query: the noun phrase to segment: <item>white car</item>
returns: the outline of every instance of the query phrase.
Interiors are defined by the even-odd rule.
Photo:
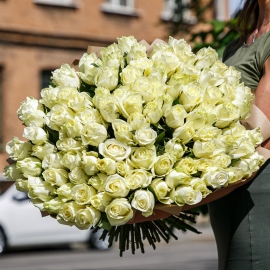
[[[17,191],[13,183],[7,190],[0,195],[0,254],[4,252],[7,248],[29,247],[44,246],[60,244],[85,243],[90,246],[101,250],[108,248],[108,241],[99,240],[99,236],[102,233],[100,229],[97,233],[92,233],[92,230],[80,230],[74,226],[72,227],[60,224],[53,218],[49,216],[45,217],[41,217],[41,213],[29,200],[27,193]]]

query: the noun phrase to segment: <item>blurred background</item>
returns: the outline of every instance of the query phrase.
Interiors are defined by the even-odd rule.
[[[117,37],[133,35],[138,41],[145,39],[150,44],[157,38],[167,41],[169,36],[186,39],[192,46],[195,51],[206,46],[211,46],[216,49],[221,57],[226,44],[237,37],[237,33],[233,29],[234,17],[241,6],[241,0],[0,0],[0,244],[7,242],[6,236],[1,233],[1,217],[15,211],[20,212],[16,219],[5,221],[20,228],[20,222],[26,219],[23,213],[23,207],[27,207],[27,196],[19,195],[12,188],[8,189],[12,183],[5,183],[2,173],[8,157],[5,151],[5,145],[14,135],[22,139],[23,126],[17,117],[16,111],[26,96],[40,97],[40,90],[48,86],[52,71],[60,67],[64,63],[71,64],[74,59],[79,59],[89,46],[107,46],[116,41]],[[211,264],[204,268],[198,259],[201,268],[182,268],[185,269],[216,269],[216,253],[214,239],[207,220],[203,219],[199,224],[205,232],[205,236],[208,244],[202,244],[205,255]],[[191,243],[190,252],[195,251],[189,236],[181,236],[179,244],[175,243],[170,247],[160,251],[169,258],[167,252],[174,254],[183,249],[182,242]],[[84,234],[79,242],[89,245],[90,237],[90,233]],[[4,262],[2,257],[0,261],[0,269],[18,269],[14,267],[7,268],[9,257],[4,257],[7,261],[6,268],[2,268]],[[24,269],[63,269],[54,267],[50,268],[32,268],[28,266]],[[110,269],[139,269],[137,268],[123,268],[114,265]],[[25,233],[25,230],[18,230],[17,234],[14,239]],[[73,268],[76,269],[109,269],[96,266],[96,268]],[[36,208],[37,220],[42,220]],[[148,268],[146,266],[141,269],[166,269],[164,268]],[[149,253],[156,258],[159,253]],[[111,252],[117,253],[117,249],[113,248]],[[197,242],[196,247],[201,247]],[[113,258],[118,259],[118,254]],[[133,258],[128,257],[129,262]],[[26,236],[26,241],[30,241]]]

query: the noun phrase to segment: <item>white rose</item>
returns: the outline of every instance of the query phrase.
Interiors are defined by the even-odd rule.
[[[67,183],[62,185],[57,189],[56,194],[57,192],[59,199],[60,197],[63,202],[64,202],[72,200],[71,191],[74,186],[74,184],[72,183]]]
[[[141,146],[151,145],[154,144],[157,137],[157,133],[153,129],[149,127],[150,128],[146,128],[140,129],[136,131],[134,136],[136,140],[137,143]]]
[[[84,206],[82,205],[78,205],[77,203],[73,202],[68,202],[70,203],[66,203],[61,207],[59,212],[56,218],[57,218],[57,221],[61,224],[72,226],[75,225],[75,218],[76,214],[79,210],[84,208]]]
[[[98,153],[94,152],[90,152],[82,151],[81,164],[83,168],[83,169],[87,175],[94,175],[99,171],[97,167],[98,161]]]
[[[225,128],[227,127],[236,120],[238,120],[240,117],[240,111],[238,107],[229,102],[226,102],[228,103],[218,105],[216,108],[216,114],[217,120],[215,124],[216,127],[221,128]]]
[[[155,178],[150,185],[154,192],[157,198],[161,203],[166,204],[170,204],[172,201],[169,196],[169,193],[170,189],[167,184],[166,182],[159,178]]]
[[[110,96],[110,90],[106,88],[102,87],[97,87],[95,90],[95,94],[93,98],[93,103],[96,108],[99,109],[99,107],[100,101],[108,96]]]
[[[150,127],[150,123],[149,118],[146,118],[142,113],[138,112],[133,112],[135,113],[130,114],[127,120],[128,123],[132,126],[132,130],[136,130],[144,128],[146,128]]]
[[[5,149],[9,156],[12,160],[20,160],[25,158],[31,155],[32,151],[32,144],[29,142],[25,142],[18,139],[17,137],[13,137],[13,139],[6,144],[6,148]]]
[[[101,59],[99,59],[95,53],[91,53],[91,54],[84,53],[81,58],[79,62],[79,70],[78,74],[82,80],[86,83],[90,85],[94,85],[94,79],[98,71],[98,67],[102,66],[102,62]]]
[[[195,141],[193,147],[193,151],[194,155],[198,158],[210,158],[216,155],[219,155],[225,153],[225,148],[224,144],[220,141],[216,139],[212,139],[211,141],[201,142],[203,141]]]
[[[184,154],[186,150],[186,149],[185,145],[182,144],[180,139],[176,138],[174,138],[165,143],[165,152],[170,154],[176,157],[176,159],[180,159]]]
[[[17,190],[28,193],[29,189],[28,188],[28,180],[22,179],[16,179],[15,184]]]
[[[45,105],[46,107],[50,109],[55,105],[57,104],[57,95],[60,88],[56,87],[54,88],[50,86],[47,88],[42,89],[40,94],[41,96],[40,103]]]
[[[48,155],[57,152],[57,148],[52,144],[47,142],[43,145],[33,145],[32,150],[33,150],[32,155],[37,157],[41,160],[42,160]]]
[[[37,145],[41,145],[48,141],[48,135],[42,128],[38,127],[25,127],[23,133],[23,137],[29,140],[33,143]]]
[[[181,91],[181,93],[179,97],[179,103],[182,104],[186,111],[189,112],[195,108],[195,107],[201,103],[202,99],[202,90],[196,82],[192,82],[187,85],[182,86]]]
[[[133,198],[131,203],[132,207],[142,212],[142,215],[146,217],[150,216],[153,214],[153,210],[155,205],[155,200],[154,196],[151,191],[145,190],[137,190],[136,192],[135,190],[134,198]]]
[[[74,117],[74,111],[69,108],[64,104],[55,104],[51,109],[49,113],[48,112],[45,119],[46,121],[46,123],[51,129],[59,131],[61,128],[61,126],[65,124],[69,119],[73,119]]]
[[[104,192],[101,192],[91,197],[90,201],[91,205],[100,211],[105,212],[105,208],[110,204],[113,199],[113,198],[109,196],[109,195]]]
[[[187,114],[183,106],[179,104],[172,106],[172,107],[169,111],[166,116],[166,124],[170,127],[175,129],[183,125]]]
[[[174,165],[176,171],[186,173],[184,174],[191,175],[197,173],[197,160],[190,157],[186,157],[181,159]]]
[[[95,122],[90,122],[92,123],[85,124],[81,135],[83,145],[88,145],[97,146],[105,140],[106,140],[107,136],[107,132],[106,128],[102,125]]]
[[[125,85],[130,85],[134,83],[136,79],[142,76],[143,76],[143,70],[139,68],[132,66],[129,65],[125,67],[120,74],[122,84]]]
[[[60,162],[61,162],[62,166],[63,165],[70,170],[72,170],[80,165],[81,157],[81,152],[77,151],[71,151],[69,152],[65,152]]]
[[[161,106],[153,101],[154,102],[151,102],[147,103],[143,110],[143,114],[150,119],[150,123],[152,124],[156,124],[161,118],[163,114],[163,112]]]
[[[196,58],[197,60],[195,66],[201,69],[212,66],[217,60],[218,62],[218,55],[216,51],[213,48],[209,47],[207,48],[203,48],[199,50],[196,54]]]
[[[30,176],[38,176],[41,174],[42,170],[41,161],[37,158],[32,157],[28,157],[22,160],[18,160],[16,164],[16,168],[19,170],[21,170],[23,174],[26,178]]]
[[[44,209],[49,213],[53,213],[58,214],[61,208],[64,204],[64,202],[59,198],[57,197],[49,201],[44,202]]]
[[[255,149],[254,150],[254,146],[252,142],[249,138],[244,138],[246,137],[242,138],[241,138],[236,141],[237,145],[237,147],[232,149],[229,153],[229,154],[232,158],[233,159],[237,159],[247,155],[250,154],[254,153]]]
[[[5,176],[6,180],[15,180],[24,178],[23,172],[22,170],[17,168],[16,163],[14,163],[8,166],[5,166],[4,169],[3,175]]]
[[[79,94],[77,89],[73,87],[59,87],[59,90],[57,96],[57,100],[58,104],[64,104],[69,107],[70,102]]]
[[[219,86],[223,84],[225,80],[224,76],[223,76],[220,74],[211,70],[210,68],[204,68],[201,73],[200,76],[199,83],[202,88],[206,90],[208,86],[209,87],[215,87]]]
[[[163,102],[162,109],[164,117],[165,116],[167,116],[171,109],[173,105],[174,98],[169,94],[168,93],[164,93],[162,96]]]
[[[131,148],[127,145],[126,144],[121,142],[114,139],[109,139],[99,145],[99,153],[103,156],[109,158],[110,158],[116,161],[120,161],[125,159],[128,158],[131,152]]]
[[[214,188],[214,189],[218,189],[222,187],[227,184],[228,180],[229,180],[229,176],[227,172],[225,171],[221,171],[217,170],[219,171],[209,171],[205,173],[204,173],[202,178],[206,183],[207,186],[210,186]]]
[[[27,99],[21,103],[20,107],[17,111],[18,117],[21,121],[23,121],[26,126],[30,126],[43,127],[45,123],[45,115],[43,107],[41,103],[37,100],[36,99],[27,97]]]
[[[116,174],[108,176],[105,182],[104,187],[104,191],[110,196],[114,198],[121,197],[119,198],[123,198],[127,196],[130,190],[128,187],[126,182],[124,178],[117,174]]]
[[[83,129],[83,125],[78,121],[79,120],[75,118],[73,119],[68,119],[64,125],[62,125],[59,131],[59,137],[60,139],[71,138],[80,138],[81,130]]]
[[[96,195],[97,192],[96,191],[93,187],[86,184],[87,183],[81,183],[83,184],[78,184],[73,187],[71,191],[71,195],[77,204],[81,205],[90,204],[90,200],[92,196]]]
[[[116,99],[119,102],[125,98],[130,95],[130,87],[128,86],[120,85],[118,88],[113,91],[113,95]]]
[[[144,188],[150,185],[153,175],[149,172],[145,170],[141,169],[136,169],[126,173],[125,177],[124,177],[129,189],[134,190],[138,188]]]
[[[170,195],[172,200],[179,206],[182,206],[186,204],[191,205],[193,205],[199,203],[202,199],[202,193],[198,190],[194,190],[191,186],[187,186],[183,185],[184,186],[179,186],[179,187],[172,191]]]
[[[57,168],[62,169],[66,167],[63,165],[62,165],[61,161],[64,155],[64,153],[62,152],[56,152],[58,153],[53,153],[48,155],[43,159],[42,164],[42,168],[44,169],[53,168]]]
[[[204,198],[209,195],[212,191],[207,188],[205,181],[201,180],[203,179],[197,178],[192,178],[190,182],[190,186],[195,190],[201,192],[202,196],[202,198]]]
[[[131,61],[138,60],[142,58],[146,58],[147,57],[146,46],[142,44],[138,43],[135,43],[131,48],[131,49],[128,53],[126,57],[127,62],[129,65]]]
[[[72,151],[79,151],[86,148],[85,147],[84,145],[83,147],[81,141],[76,140],[72,138],[63,138],[65,139],[61,139],[56,142],[56,145],[58,149],[65,152]]]
[[[135,168],[139,168],[148,170],[152,167],[156,157],[156,150],[155,146],[150,146],[146,147],[142,147],[134,148],[130,158],[132,164]]]
[[[222,134],[222,130],[215,127],[209,126],[204,126],[204,127],[197,130],[194,136],[194,140],[198,140],[203,141],[205,142],[210,141],[214,139],[218,139],[221,135]]]
[[[134,84],[131,87],[131,91],[135,93],[139,93],[143,98],[143,100],[147,103],[151,101],[156,97],[156,93],[154,90],[154,86],[151,79],[147,77],[139,77],[135,80]]]
[[[106,66],[99,68],[94,80],[96,86],[99,87],[104,87],[110,90],[110,91],[115,89],[118,84],[118,68]]]
[[[120,105],[121,113],[126,119],[133,113],[142,113],[143,107],[142,105],[143,101],[142,96],[141,94],[133,93],[135,94],[131,94],[124,98],[123,98],[119,104]]]
[[[81,209],[76,213],[75,220],[75,226],[80,229],[83,230],[89,229],[90,226],[96,226],[99,221],[101,217],[101,213],[98,210],[91,206],[87,206],[85,209]]]
[[[93,186],[98,192],[103,192],[104,190],[104,184],[108,176],[108,175],[101,173],[96,174],[98,175],[93,176],[89,179],[88,184]]]
[[[137,68],[143,69],[144,71],[144,76],[150,76],[148,75],[152,72],[151,71],[153,65],[153,61],[152,60],[147,58],[148,57],[142,57],[144,58],[140,58],[135,60],[131,60],[129,63],[129,65],[133,66]]]
[[[29,176],[28,179],[28,187],[29,191],[28,194],[31,199],[37,199],[42,201],[43,202],[51,200],[53,198],[56,191],[55,188],[48,183],[44,181],[39,177],[35,177]]]
[[[207,86],[205,93],[204,92],[203,102],[209,103],[210,104],[215,105],[219,103],[222,103],[223,99],[223,94],[219,87],[213,86],[209,86],[208,88]]]
[[[120,114],[119,113],[120,111],[118,102],[116,98],[112,95],[108,95],[108,96],[101,99],[100,99],[99,103],[99,107],[100,113],[105,121],[110,123],[114,121],[116,119],[118,119]]]
[[[72,68],[67,64],[63,64],[60,69],[56,69],[53,73],[52,71],[52,81],[55,85],[60,86],[66,86],[79,88],[80,86],[80,80],[74,68]]]
[[[214,162],[217,168],[218,167],[223,168],[227,168],[231,163],[231,157],[229,155],[223,154],[219,154],[221,155],[214,156],[212,159]]]
[[[165,180],[166,183],[170,189],[172,189],[178,187],[180,185],[189,185],[191,179],[190,175],[187,174],[180,171],[181,172],[175,171],[177,170],[173,170],[168,174],[166,175]]]
[[[136,39],[132,36],[124,36],[120,38],[117,38],[118,44],[119,49],[120,49],[122,54],[127,53],[129,52],[134,45],[138,43]]]
[[[69,177],[70,182],[71,182],[76,185],[81,184],[83,184],[87,182],[89,178],[88,175],[86,175],[83,169],[79,167],[76,167],[74,168],[70,171],[68,175]]]
[[[116,161],[110,158],[104,158],[102,159],[98,159],[97,168],[99,171],[108,175],[111,175],[116,173]]]
[[[192,121],[188,121],[190,122],[186,122],[183,126],[181,126],[174,130],[173,134],[173,138],[177,138],[180,139],[183,144],[185,144],[189,142],[193,138],[195,134],[195,130],[194,125]]]
[[[176,160],[175,156],[172,155],[168,153],[166,153],[162,155],[157,157],[156,159],[152,170],[153,174],[160,176],[163,176],[167,174],[171,171]]]
[[[117,174],[122,175],[120,176],[125,176],[126,174],[127,173],[134,169],[134,167],[130,164],[131,163],[127,161],[129,160],[122,160],[124,161],[120,161],[116,163],[116,170]]]
[[[49,183],[53,186],[60,186],[67,183],[68,179],[68,172],[66,171],[67,170],[61,169],[50,168],[46,170],[42,173],[42,177],[43,176],[45,181]]]
[[[226,77],[226,81],[235,86],[236,85],[238,85],[241,77],[241,72],[240,72],[233,66],[228,67],[228,69],[224,74],[225,79]]]
[[[222,154],[215,157],[213,157],[213,159],[202,158],[198,159],[196,163],[197,167],[197,170],[202,172],[206,172],[212,170],[214,168],[215,168],[214,170],[218,169],[215,167],[219,167],[220,163],[221,162],[222,162],[223,158],[222,156],[226,154]]]
[[[118,226],[126,224],[129,220],[133,218],[133,212],[132,208],[127,199],[123,198],[116,198],[118,199],[114,199],[105,209],[106,214],[109,221],[112,226]]]
[[[123,120],[117,119],[112,122],[112,127],[114,131],[114,135],[116,139],[117,140],[127,144],[130,145],[134,144],[133,139],[133,135],[131,131],[132,131],[132,126],[125,121]]]
[[[259,145],[263,142],[263,138],[262,134],[260,130],[260,127],[258,127],[252,130],[247,130],[246,133],[246,137],[248,137],[251,141],[255,147]]]

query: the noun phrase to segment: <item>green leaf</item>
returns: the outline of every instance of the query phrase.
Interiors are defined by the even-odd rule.
[[[164,131],[158,135],[156,139],[156,144],[160,144],[165,136],[165,131]]]
[[[59,132],[50,128],[46,125],[45,124],[44,130],[48,132],[49,136],[49,140],[53,143],[56,144],[56,143],[59,139]]]
[[[112,227],[108,220],[106,213],[102,212],[101,213],[101,219],[98,224],[98,226],[108,231],[112,228]]]

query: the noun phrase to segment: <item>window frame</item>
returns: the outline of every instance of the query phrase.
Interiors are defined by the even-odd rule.
[[[79,7],[79,3],[78,0],[46,0],[32,0],[34,4],[50,6],[63,7],[73,8],[77,8]]]
[[[107,0],[107,1],[101,4],[101,9],[103,12],[110,13],[126,15],[138,15],[136,14],[135,5],[135,0],[126,0],[127,4],[128,5],[124,6],[120,4],[120,0]]]
[[[162,12],[161,13],[161,19],[165,21],[177,21],[177,18],[173,18],[174,11],[175,5],[175,0],[165,0],[163,5],[164,7]],[[197,17],[192,14],[190,9],[188,7],[184,7],[182,11],[183,23],[192,25],[197,23]],[[187,6],[190,4],[190,0],[182,0],[182,2],[183,6]]]

